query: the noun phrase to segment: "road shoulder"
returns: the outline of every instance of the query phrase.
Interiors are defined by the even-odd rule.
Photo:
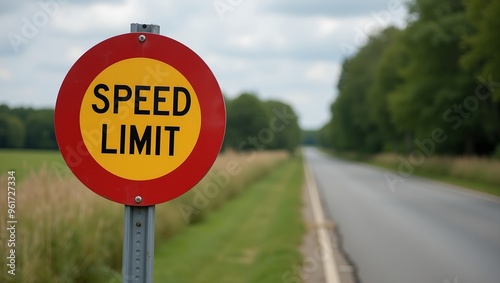
[[[310,189],[317,190],[317,188],[311,188],[311,186],[315,186],[315,182],[306,182],[302,189],[303,204],[303,216],[307,230],[303,239],[303,243],[301,247],[301,251],[304,259],[301,271],[301,275],[304,283],[328,283],[336,281],[343,283],[356,283],[355,270],[343,254],[340,248],[340,242],[335,225],[332,221],[325,219],[320,223],[315,219],[313,211],[313,203],[311,199]],[[328,279],[325,275],[325,256],[332,255],[334,266],[330,267],[337,275],[337,279]],[[328,232],[330,244],[321,244],[319,233],[323,229]],[[308,178],[314,178],[311,173]],[[320,205],[319,209],[323,210],[319,201]]]

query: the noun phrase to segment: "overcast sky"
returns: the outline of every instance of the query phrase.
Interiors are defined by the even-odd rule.
[[[11,106],[54,107],[58,91],[64,77],[75,61],[88,49],[109,37],[129,32],[131,22],[160,24],[160,33],[183,43],[199,54],[213,71],[224,94],[233,99],[242,92],[255,92],[262,100],[275,99],[291,104],[299,116],[302,128],[318,128],[328,121],[330,114],[329,109],[336,96],[336,84],[343,58],[354,52],[366,39],[367,35],[385,27],[390,24],[403,25],[406,17],[405,0],[215,0],[195,1],[167,0],[147,1],[125,0],[0,0],[0,104],[7,104]]]

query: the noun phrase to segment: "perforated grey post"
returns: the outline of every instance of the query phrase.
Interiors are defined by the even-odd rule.
[[[148,206],[142,207],[125,205],[124,224],[123,254],[122,271],[122,283],[153,283],[154,240],[154,226],[155,206]]]
[[[131,206],[125,205],[124,216],[124,230],[123,247],[122,270],[122,283],[153,283],[154,239],[155,206]],[[160,27],[157,25],[132,23],[130,31],[135,32],[154,33],[159,34]],[[141,196],[136,196],[134,200],[139,204],[142,200]]]

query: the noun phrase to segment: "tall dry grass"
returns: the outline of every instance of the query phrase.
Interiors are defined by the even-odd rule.
[[[495,159],[476,157],[460,157],[454,159],[450,167],[450,175],[458,177],[465,179],[472,180],[489,184],[494,185],[500,188],[500,161]]]
[[[43,166],[38,173],[32,173],[21,183],[17,185],[16,196],[16,270],[16,276],[8,275],[4,252],[0,257],[1,282],[81,282],[93,280],[101,277],[112,278],[119,266],[119,261],[115,260],[120,254],[120,241],[122,234],[120,214],[120,205],[102,199],[87,189],[75,178],[68,178],[60,181],[47,166]],[[2,252],[7,245],[3,242],[6,238],[6,210],[0,213],[1,244]],[[0,196],[0,207],[5,210],[6,196]],[[6,179],[2,177],[1,183],[6,185]]]
[[[16,195],[16,276],[8,274],[7,259],[8,253],[7,242],[8,238],[7,223],[7,192],[3,189],[0,197],[0,282],[21,282],[25,283],[52,282],[120,282],[123,229],[123,206],[101,198],[86,188],[71,174],[60,180],[60,172],[55,172],[46,166],[37,173],[33,173],[17,186]],[[251,183],[263,176],[281,161],[287,158],[287,154],[283,152],[260,152],[256,154],[239,154],[228,152],[219,157],[208,175],[192,190],[177,199],[165,204],[156,205],[155,241],[163,241],[182,230],[185,226],[197,221],[203,221],[206,215],[240,193]],[[2,188],[8,183],[5,175],[0,177],[0,183]],[[231,178],[222,179],[226,172]],[[207,200],[200,206],[200,199]]]
[[[395,154],[387,153],[375,155],[372,159],[373,162],[397,169],[403,163],[402,159],[408,162],[404,166],[409,167],[408,164],[412,167],[416,173],[421,173],[426,175],[430,175],[446,177],[451,177],[460,180],[476,182],[482,184],[499,187],[498,192],[500,194],[500,160],[485,157],[465,156],[458,157],[444,156],[427,156],[421,164],[420,161],[412,159],[406,156],[399,156]]]

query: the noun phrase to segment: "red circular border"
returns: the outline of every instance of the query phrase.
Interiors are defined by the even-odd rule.
[[[212,72],[202,59],[194,52],[183,44],[164,36],[147,33],[145,42],[141,43],[138,39],[139,33],[129,33],[110,38],[94,46],[81,56],[68,72],[60,88],[55,109],[55,129],[57,142],[61,152],[70,169],[82,183],[99,195],[115,202],[128,205],[145,206],[162,203],[175,198],[190,190],[194,186],[204,177],[214,162],[220,150],[224,136],[226,123],[226,115],[223,97],[219,86]],[[201,126],[198,140],[193,150],[186,160],[173,171],[159,178],[143,181],[126,179],[110,173],[94,160],[84,144],[79,122],[80,109],[83,98],[88,87],[97,75],[110,65],[125,59],[140,57],[155,59],[171,65],[186,77],[195,90],[201,109]],[[137,196],[142,196],[142,202],[138,204],[133,200]]]

